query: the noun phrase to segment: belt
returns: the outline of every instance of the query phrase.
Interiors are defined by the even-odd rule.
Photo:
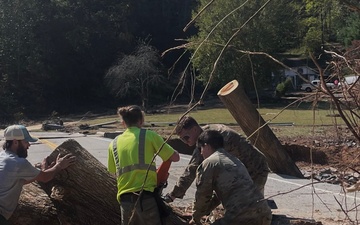
[[[140,196],[141,198],[142,199],[146,199],[153,198],[154,196],[153,192],[147,191],[143,191],[141,195],[140,194],[140,192],[137,192],[125,193],[121,195],[120,196],[120,201],[123,202],[136,202]]]

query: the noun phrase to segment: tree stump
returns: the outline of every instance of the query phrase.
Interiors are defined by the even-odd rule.
[[[23,191],[20,197],[19,203],[17,208],[10,220],[10,224],[15,225],[37,225],[41,224],[52,225],[117,225],[121,223],[120,210],[120,206],[116,199],[117,189],[115,177],[108,173],[107,168],[102,164],[84,148],[73,139],[69,139],[55,149],[47,158],[48,163],[55,161],[58,154],[63,155],[71,153],[78,158],[75,164],[62,171],[51,181],[47,183],[42,183],[34,182],[23,187]],[[181,218],[181,214],[172,213],[168,218],[170,224],[183,225],[187,224],[185,220]]]
[[[269,127],[265,122],[251,102],[236,80],[233,80],[224,86],[218,93],[220,99],[231,113],[246,135],[250,137],[249,139],[253,145],[257,147],[267,158],[268,165],[273,172],[290,175],[298,177],[303,177],[301,172],[293,161],[286,152],[280,142]]]

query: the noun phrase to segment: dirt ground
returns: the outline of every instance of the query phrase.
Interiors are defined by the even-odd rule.
[[[296,137],[285,137],[287,136],[278,137],[281,142],[289,154],[306,178],[310,179],[312,177],[316,181],[321,181],[343,186],[345,189],[350,187],[360,180],[360,149],[358,141],[354,137],[347,127],[338,127],[330,126],[328,127],[322,127],[323,132],[317,133],[316,134],[310,133],[307,135]],[[316,225],[328,223],[325,221],[293,221],[289,224],[296,224],[298,225],[307,224]],[[278,218],[280,221],[284,218]],[[288,224],[280,222],[279,224]],[[345,221],[343,224],[347,224]]]
[[[294,138],[284,137],[278,137],[281,142],[297,165],[302,171],[310,171],[313,167],[314,173],[318,173],[319,171],[330,170],[339,176],[347,174],[353,176],[356,181],[360,174],[360,147],[356,140],[348,129],[344,127],[340,127],[336,128],[332,126],[327,127],[323,127],[324,131],[323,133],[318,133],[315,135],[311,134]],[[355,181],[343,180],[345,182],[353,183]]]

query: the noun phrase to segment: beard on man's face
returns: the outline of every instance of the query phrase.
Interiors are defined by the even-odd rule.
[[[22,144],[23,143],[19,141],[18,150],[17,148],[17,153],[18,157],[23,158],[27,158],[28,155],[27,148]]]

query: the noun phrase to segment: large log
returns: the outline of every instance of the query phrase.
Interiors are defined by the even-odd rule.
[[[230,112],[242,129],[246,135],[250,137],[249,139],[253,145],[257,147],[266,157],[270,168],[273,172],[290,175],[298,177],[303,177],[301,172],[293,161],[289,156],[277,138],[261,116],[251,102],[236,80],[233,80],[227,84],[218,92],[218,96]]]
[[[76,164],[59,173],[53,180],[47,183],[40,183],[34,182],[33,184],[25,185],[19,202],[19,206],[11,219],[12,224],[75,224],[81,225],[100,224],[120,224],[120,211],[119,204],[116,200],[116,195],[117,191],[115,178],[108,173],[105,166],[103,165],[94,157],[74,140],[71,139],[66,141],[54,150],[48,157],[48,163],[55,161],[58,154],[65,155],[63,154],[71,153],[77,157]],[[24,218],[24,214],[30,215]],[[44,218],[48,220],[44,223]]]
[[[71,153],[77,157],[76,164],[69,167],[65,170],[60,172],[53,180],[47,183],[42,183],[34,182],[24,186],[22,194],[21,194],[18,207],[10,219],[10,224],[17,225],[37,225],[41,224],[52,225],[120,225],[120,206],[116,199],[117,190],[115,178],[107,172],[106,167],[102,164],[85,149],[74,140],[71,139],[66,141],[55,149],[48,157],[48,163],[55,161],[58,154],[65,155],[63,154]],[[187,224],[185,220],[181,218],[181,214],[172,213],[168,218],[170,224],[183,225]]]
[[[38,183],[35,182],[24,186],[23,191],[20,198],[18,206],[16,210],[10,219],[10,224],[15,225],[33,225],[37,224],[56,225],[60,224],[59,215],[55,206],[52,200],[48,196]]]

